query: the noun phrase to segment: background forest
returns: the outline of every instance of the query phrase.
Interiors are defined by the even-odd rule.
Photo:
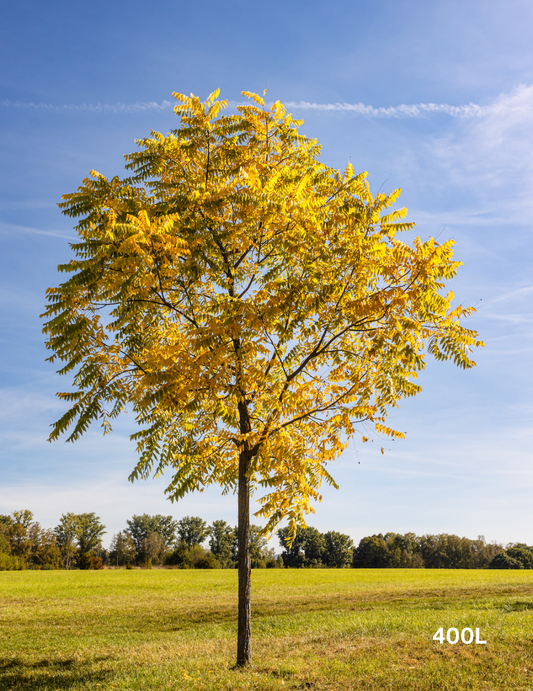
[[[163,515],[135,515],[126,522],[126,527],[112,537],[109,549],[103,548],[102,539],[107,529],[95,513],[64,513],[55,529],[45,529],[35,520],[32,512],[26,509],[0,516],[0,570],[100,569],[105,568],[161,567],[191,569],[236,568],[238,556],[236,528],[223,520],[214,520],[210,526],[200,517],[186,516],[179,520]],[[510,543],[505,546],[495,542],[488,543],[483,536],[473,539],[447,534],[417,536],[413,533],[400,534],[392,532],[364,537],[356,547],[349,535],[335,531],[321,532],[314,527],[298,528],[294,542],[289,546],[289,528],[278,529],[277,534],[282,552],[277,555],[260,527],[253,524],[251,532],[251,552],[252,568],[361,568],[533,569],[533,547],[522,543]]]

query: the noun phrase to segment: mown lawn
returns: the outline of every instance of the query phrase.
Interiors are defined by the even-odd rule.
[[[207,689],[414,690],[533,690],[533,571],[342,570],[259,570],[253,572],[253,610],[254,666],[246,671],[233,670],[236,645],[236,599],[237,577],[236,571],[126,570],[90,572],[0,572],[0,689],[95,689]],[[487,645],[441,644],[431,639],[439,627],[478,628]]]

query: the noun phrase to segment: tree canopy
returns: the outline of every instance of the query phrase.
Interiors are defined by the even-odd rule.
[[[177,533],[179,540],[185,543],[190,548],[196,545],[200,545],[210,533],[210,530],[206,522],[202,518],[198,517],[184,516],[177,524]]]
[[[217,91],[206,102],[176,94],[181,127],[166,136],[156,133],[138,142],[142,150],[126,156],[132,177],[109,180],[95,171],[75,193],[63,196],[62,212],[81,219],[77,226],[81,241],[72,245],[77,258],[58,268],[72,277],[58,288],[49,288],[45,330],[53,357],[66,361],[61,373],[74,371],[75,391],[59,395],[73,405],[53,427],[52,440],[74,424],[70,439],[75,441],[93,420],[101,419],[107,431],[110,420],[131,405],[143,429],[135,435],[141,456],[133,478],[170,466],[176,471],[167,491],[174,498],[217,481],[229,488],[236,484],[239,451],[245,445],[253,457],[252,480],[268,489],[261,513],[274,523],[283,517],[298,518],[308,511],[322,481],[334,482],[325,467],[342,451],[357,422],[370,421],[381,433],[402,436],[384,424],[387,408],[421,390],[413,381],[424,364],[423,342],[438,359],[452,358],[460,367],[472,367],[469,350],[477,335],[458,324],[473,308],[450,307],[453,294],[441,295],[444,281],[453,277],[460,262],[453,261],[453,242],[415,239],[410,247],[395,237],[414,225],[402,222],[404,209],[385,214],[400,193],[371,195],[364,174],[355,175],[351,165],[342,173],[319,163],[320,145],[297,132],[301,122],[293,119],[279,102],[267,110],[261,97],[245,94],[254,104],[237,107],[238,115],[218,115],[227,104],[216,100]]]
[[[166,547],[169,547],[175,542],[178,523],[171,515],[165,516],[159,514],[151,516],[145,513],[141,515],[135,515],[127,521],[128,530],[135,544],[136,549],[139,554],[142,550],[143,546],[143,542],[152,532],[160,535],[164,541]]]

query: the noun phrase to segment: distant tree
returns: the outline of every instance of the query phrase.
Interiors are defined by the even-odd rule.
[[[96,552],[101,548],[101,537],[106,533],[105,526],[100,522],[100,518],[94,512],[77,514],[77,547],[76,562],[79,567],[83,569],[88,569],[93,566],[90,557],[97,556]]]
[[[28,535],[31,547],[29,557],[29,561],[32,567],[37,567],[43,569],[56,569],[60,568],[62,560],[60,550],[56,540],[56,536],[53,530],[41,528],[40,524],[36,522],[31,524],[28,530]]]
[[[19,557],[13,556],[5,552],[0,552],[0,571],[24,570],[27,569],[27,564],[23,559]]]
[[[186,516],[177,522],[177,532],[179,540],[185,543],[190,548],[196,545],[200,545],[210,533],[210,529],[205,521],[199,517],[194,517]]]
[[[0,518],[0,571],[11,570],[22,570],[28,568],[25,559],[11,554],[11,546],[9,538],[8,530],[12,522],[10,516],[2,515]]]
[[[303,559],[301,559],[301,566],[308,567],[318,567],[327,564],[328,560],[327,554],[328,552],[328,544],[325,535],[312,526],[300,529],[300,548],[303,554]]]
[[[407,533],[404,535],[390,532],[383,536],[389,550],[388,561],[388,568],[424,568],[424,562],[418,548],[418,537],[413,533]]]
[[[10,545],[6,535],[5,524],[0,523],[0,553],[10,555],[11,553]]]
[[[215,520],[210,527],[210,538],[209,543],[211,552],[219,562],[223,568],[230,568],[236,563],[233,558],[232,553],[232,548],[236,537],[235,528],[231,526],[224,520]]]
[[[387,543],[384,539],[382,534],[365,537],[361,540],[358,546],[354,551],[352,564],[354,568],[388,568],[390,563],[390,553]]]
[[[492,559],[499,553],[503,551],[503,546],[495,542],[487,543],[484,536],[480,535],[476,540],[472,540],[471,548],[472,552],[472,568],[480,569],[481,568],[487,568]]]
[[[507,556],[520,562],[524,569],[533,569],[533,555],[531,551],[525,546],[515,546],[506,550]]]
[[[249,545],[251,564],[251,568],[257,568],[266,567],[266,563],[267,555],[265,551],[267,548],[268,541],[264,534],[264,530],[259,526],[252,524],[250,526],[250,536]]]
[[[138,558],[142,558],[143,541],[152,533],[157,533],[162,537],[168,550],[176,541],[176,532],[178,523],[172,516],[154,515],[142,514],[144,515],[134,515],[131,520],[127,521],[128,528],[136,547],[136,551]]]
[[[473,568],[475,563],[475,552],[472,546],[472,541],[467,538],[448,534],[440,534],[436,535],[424,535],[419,540],[419,548],[426,568]]]
[[[97,557],[101,551],[101,537],[106,533],[105,526],[100,522],[100,518],[93,512],[89,513],[77,514],[70,513],[63,514],[58,525],[54,530],[59,548],[66,568],[69,569],[74,561],[80,569],[92,569],[91,557]]]
[[[130,533],[126,531],[123,531],[113,536],[110,546],[110,558],[113,564],[121,565],[134,564],[136,560],[137,552],[135,543]]]
[[[326,555],[327,549],[325,536],[314,527],[308,526],[304,528],[298,527],[291,543],[290,531],[288,527],[280,529],[277,533],[280,544],[283,549],[282,556],[283,563],[287,567],[293,568],[312,567],[321,566],[326,564]]]
[[[492,559],[489,565],[489,569],[524,569],[522,562],[509,556],[506,552],[500,552]]]
[[[152,564],[157,565],[161,563],[167,550],[164,538],[158,533],[152,532],[143,540],[141,557],[144,562],[150,561]]]
[[[19,557],[25,561],[28,566],[30,563],[31,547],[30,528],[33,522],[33,513],[26,509],[22,510],[13,511],[10,522],[7,526],[6,534],[10,544],[11,555]]]
[[[303,564],[304,557],[303,546],[302,528],[298,527],[293,537],[288,527],[285,527],[278,530],[277,534],[282,551],[282,557],[285,568],[300,568]]]
[[[43,529],[38,522],[33,520],[33,514],[30,510],[13,511],[12,516],[0,516],[0,523],[0,552],[8,554],[14,559],[22,560],[27,568],[44,568],[48,569],[59,568],[60,564],[60,552],[53,531]]]
[[[284,566],[282,558],[276,554],[274,548],[265,548],[263,553],[264,557],[263,558],[264,564],[266,568],[283,568]]]
[[[164,559],[164,564],[170,566],[178,566],[182,568],[194,568],[191,557],[191,551],[185,542],[178,542],[174,550],[165,554]]]
[[[284,566],[292,568],[301,568],[321,566],[325,565],[326,561],[326,547],[325,536],[312,526],[303,527],[299,526],[296,531],[294,538],[291,543],[290,529],[286,528],[279,529],[277,533],[280,544],[283,550],[281,556]]]
[[[76,556],[77,546],[78,522],[77,515],[73,513],[62,514],[59,524],[54,530],[58,547],[59,547],[64,566],[68,570],[70,569]]]
[[[390,532],[384,536],[381,534],[363,538],[354,552],[353,567],[382,568],[486,568],[495,555],[502,551],[502,546],[496,543],[487,543],[482,535],[475,540],[455,535],[446,534],[417,536],[413,533],[401,534]]]
[[[336,531],[330,531],[324,534],[325,544],[325,548],[324,559],[327,566],[337,568],[345,568],[350,566],[352,561],[354,545],[349,536]]]
[[[533,553],[533,546],[528,546],[527,544],[523,543],[514,543],[507,545],[507,549],[514,548],[519,548],[524,549],[532,553]]]

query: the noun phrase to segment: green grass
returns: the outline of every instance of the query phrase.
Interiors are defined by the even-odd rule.
[[[244,671],[233,670],[236,646],[236,607],[237,575],[235,571],[127,570],[91,572],[0,572],[0,690],[125,689],[195,689],[216,690],[240,689],[387,690],[533,690],[533,571],[389,570],[346,570],[259,570],[253,572],[253,667]],[[438,627],[478,628],[487,645],[441,644],[431,639]]]

